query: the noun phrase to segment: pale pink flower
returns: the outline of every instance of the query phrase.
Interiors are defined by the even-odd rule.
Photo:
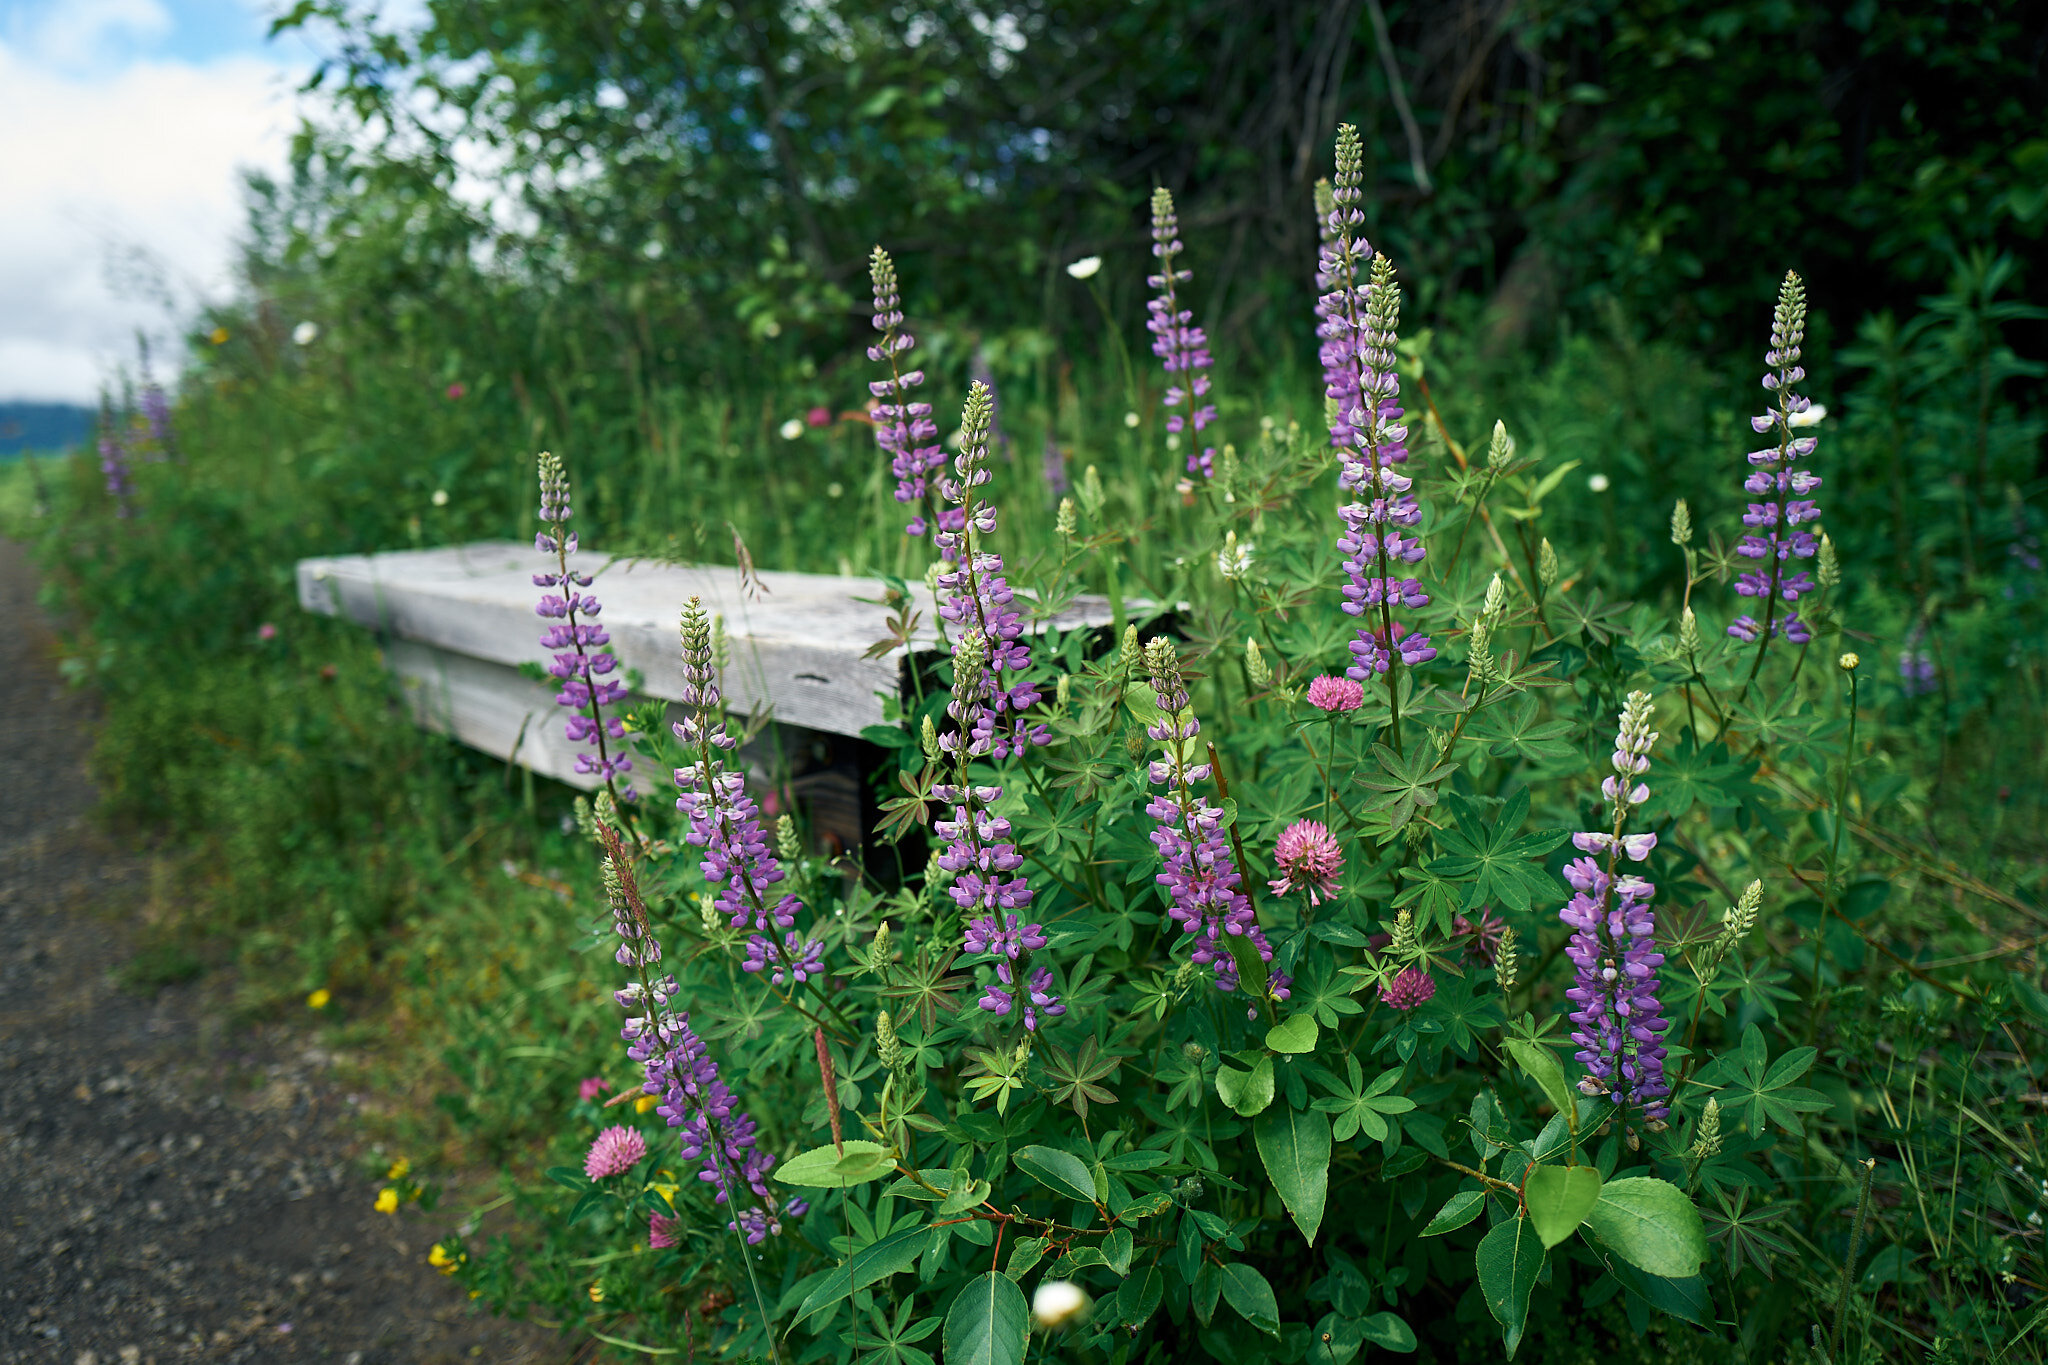
[[[578,1089],[579,1099],[587,1101],[596,1099],[602,1092],[610,1088],[610,1083],[602,1078],[593,1076],[583,1079],[579,1084]]]
[[[1308,685],[1306,699],[1311,705],[1326,712],[1345,712],[1358,709],[1363,704],[1364,690],[1361,682],[1347,677],[1324,674],[1312,680]]]
[[[1343,866],[1343,857],[1338,842],[1325,825],[1318,821],[1302,820],[1291,825],[1277,838],[1274,857],[1282,876],[1269,883],[1275,894],[1286,895],[1297,889],[1305,891],[1311,905],[1318,905],[1324,897],[1336,896],[1341,890],[1336,879]]]
[[[646,1156],[646,1141],[639,1131],[622,1125],[616,1125],[601,1132],[593,1142],[584,1162],[585,1174],[595,1181],[622,1174],[632,1169]]]
[[[648,1240],[650,1249],[662,1249],[673,1248],[679,1245],[678,1228],[680,1217],[665,1216],[657,1213],[650,1214]]]
[[[273,623],[265,622],[260,625],[257,633],[260,640],[267,641],[275,639],[278,633],[277,628]]]

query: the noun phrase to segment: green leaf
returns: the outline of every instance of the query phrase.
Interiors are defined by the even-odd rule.
[[[1478,1280],[1486,1306],[1511,1340],[1518,1342],[1527,1314],[1530,1296],[1548,1255],[1528,1219],[1519,1217],[1497,1224],[1478,1245],[1475,1260]]]
[[[1275,1090],[1274,1070],[1271,1057],[1262,1055],[1256,1061],[1250,1071],[1243,1071],[1226,1065],[1219,1067],[1215,1082],[1218,1095],[1226,1105],[1242,1116],[1249,1117],[1259,1114],[1272,1102]]]
[[[1516,834],[1529,813],[1529,792],[1525,786],[1508,798],[1500,814],[1490,827],[1481,821],[1477,804],[1458,795],[1448,798],[1456,818],[1456,827],[1438,830],[1437,841],[1450,855],[1429,861],[1427,871],[1453,881],[1471,883],[1463,901],[1465,909],[1496,901],[1514,910],[1527,911],[1535,902],[1552,900],[1559,888],[1554,878],[1535,860],[1550,852],[1570,837],[1567,831],[1555,829]]]
[[[1133,1327],[1141,1326],[1158,1308],[1163,1298],[1165,1279],[1159,1270],[1155,1267],[1143,1270],[1125,1280],[1116,1297],[1115,1320],[1122,1325]]]
[[[1454,1193],[1423,1230],[1421,1236],[1434,1236],[1454,1231],[1472,1222],[1484,1208],[1485,1196],[1483,1191],[1464,1190]]]
[[[1270,1180],[1305,1239],[1312,1247],[1325,1211],[1331,1153],[1330,1121],[1321,1112],[1295,1110],[1285,1106],[1268,1109],[1254,1124],[1256,1146]]]
[[[1239,1263],[1222,1266],[1221,1296],[1230,1306],[1255,1327],[1277,1337],[1280,1323],[1276,1296],[1266,1278],[1253,1267]]]
[[[974,1278],[956,1297],[946,1316],[943,1339],[943,1356],[948,1365],[1022,1365],[1029,1332],[1029,1310],[1022,1291],[1008,1276],[991,1271]]]
[[[1078,1158],[1064,1151],[1039,1145],[1030,1145],[1016,1151],[1012,1158],[1015,1165],[1047,1188],[1082,1202],[1092,1204],[1096,1202],[1094,1178],[1088,1167]]]
[[[886,1148],[871,1141],[850,1139],[844,1142],[844,1158],[833,1145],[821,1146],[799,1154],[776,1166],[771,1174],[781,1183],[815,1188],[841,1188],[881,1178],[894,1172],[895,1167]]]
[[[1271,1028],[1266,1035],[1266,1046],[1276,1052],[1286,1054],[1304,1054],[1313,1052],[1319,1039],[1320,1031],[1314,1016],[1304,1013],[1294,1015]]]
[[[1438,799],[1437,787],[1455,771],[1455,765],[1436,762],[1437,754],[1433,745],[1416,743],[1405,757],[1383,744],[1375,744],[1372,749],[1380,770],[1375,774],[1359,779],[1361,785],[1378,794],[1365,800],[1367,809],[1386,811],[1390,829],[1398,830],[1410,820],[1418,809],[1434,806]]]
[[[1652,1275],[1673,1279],[1685,1279],[1696,1275],[1709,1254],[1703,1223],[1696,1207],[1683,1191],[1666,1181],[1648,1177],[1632,1177],[1608,1182],[1599,1190],[1598,1198],[1585,1220],[1601,1243],[1631,1264]]]
[[[1505,1048],[1523,1071],[1533,1079],[1557,1112],[1566,1116],[1569,1123],[1576,1121],[1576,1105],[1571,1087],[1565,1078],[1562,1067],[1555,1054],[1540,1044],[1521,1039],[1509,1039],[1505,1041]]]
[[[1270,977],[1270,969],[1248,934],[1226,934],[1226,945],[1238,972],[1240,988],[1254,999],[1262,1001],[1266,999]]]
[[[1529,1216],[1545,1248],[1553,1247],[1569,1238],[1586,1218],[1600,1197],[1602,1182],[1598,1171],[1590,1166],[1559,1167],[1539,1165],[1529,1171],[1524,1184],[1524,1200]]]
[[[1365,1340],[1386,1350],[1401,1353],[1413,1353],[1417,1348],[1417,1338],[1405,1320],[1392,1312],[1382,1311],[1365,1319],[1360,1325]]]
[[[1103,1241],[1101,1248],[1103,1263],[1110,1271],[1120,1277],[1128,1276],[1134,1247],[1134,1236],[1128,1228],[1118,1227],[1110,1231]]]
[[[933,1233],[930,1227],[913,1227],[898,1231],[854,1252],[847,1262],[835,1269],[802,1303],[795,1321],[799,1323],[886,1276],[907,1271],[924,1251]]]

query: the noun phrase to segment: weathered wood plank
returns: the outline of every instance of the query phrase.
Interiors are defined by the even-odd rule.
[[[593,784],[572,769],[576,748],[565,739],[553,688],[520,675],[518,665],[550,659],[538,641],[547,624],[533,612],[541,591],[531,577],[551,564],[528,543],[485,542],[415,551],[308,559],[297,564],[298,596],[305,610],[346,618],[385,635],[389,665],[406,683],[418,721],[501,758],[511,758],[539,772],[585,788]],[[614,654],[643,678],[635,696],[677,700],[683,684],[676,628],[682,605],[694,594],[725,620],[732,656],[723,681],[728,706],[738,712],[765,710],[781,724],[850,737],[883,720],[883,699],[902,687],[905,650],[899,646],[870,659],[862,656],[889,633],[879,580],[767,571],[756,575],[764,591],[749,595],[732,568],[616,561],[587,548],[573,558],[575,568],[592,575]],[[1061,627],[1107,624],[1110,613],[1101,599],[1083,599],[1054,620]],[[921,584],[911,587],[922,619],[913,644],[935,648],[932,599]]]

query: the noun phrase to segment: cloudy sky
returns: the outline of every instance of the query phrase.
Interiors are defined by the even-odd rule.
[[[113,366],[133,360],[137,328],[167,342],[200,301],[226,293],[235,240],[241,229],[242,168],[282,169],[296,118],[296,87],[312,69],[313,57],[298,41],[266,42],[271,0],[0,0],[0,400],[92,402]]]

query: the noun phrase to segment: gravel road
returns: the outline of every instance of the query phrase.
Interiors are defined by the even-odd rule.
[[[34,601],[34,573],[20,547],[0,540],[0,1362],[131,1365],[178,1361],[525,1362],[567,1360],[569,1352],[552,1333],[473,1315],[464,1293],[423,1263],[438,1224],[372,1210],[377,1185],[358,1158],[349,1105],[314,1037],[284,1025],[246,1034],[224,1030],[199,981],[140,996],[116,984],[151,875],[148,857],[116,845],[92,820],[94,793],[86,768],[92,722],[90,699],[63,686],[50,662],[50,632]]]

